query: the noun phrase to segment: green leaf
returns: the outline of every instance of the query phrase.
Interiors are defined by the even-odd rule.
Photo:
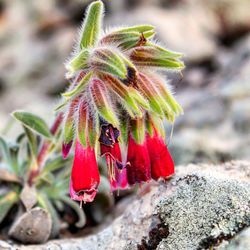
[[[29,145],[29,147],[31,151],[33,157],[35,160],[37,153],[37,139],[35,134],[28,128],[24,126],[23,125],[24,129],[24,130],[28,139]]]
[[[68,197],[66,196],[62,196],[60,199],[66,204],[69,206],[75,211],[78,216],[78,221],[76,222],[76,226],[80,228],[82,228],[86,223],[86,217],[84,212],[82,208],[79,207],[79,205]]]
[[[19,149],[18,145],[8,145],[6,141],[0,135],[0,151],[4,161],[5,161],[6,164],[2,165],[11,172],[17,174],[18,174],[18,158],[17,160]]]
[[[50,139],[52,138],[49,128],[43,119],[38,116],[28,112],[20,111],[16,111],[12,113],[12,116],[22,123],[25,126],[38,134]]]
[[[12,207],[18,200],[18,194],[16,192],[12,191],[4,195],[0,196],[0,224],[6,216],[9,211]]]
[[[103,11],[104,7],[102,1],[96,1],[92,3],[91,3],[88,8],[86,14],[81,33],[82,33],[82,35],[80,41],[80,49],[84,48],[93,47],[96,43],[98,39],[101,28]]]
[[[4,165],[6,166],[6,168],[10,169],[10,168],[12,164],[11,156],[10,155],[10,151],[7,143],[0,135],[0,151],[4,161],[8,164]]]
[[[41,174],[46,173],[52,172],[57,170],[61,168],[66,166],[72,159],[72,157],[68,157],[67,159],[63,159],[61,155],[59,155],[52,159],[46,162],[46,163],[41,173]]]

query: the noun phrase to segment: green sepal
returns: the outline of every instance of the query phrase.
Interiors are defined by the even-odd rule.
[[[62,94],[62,96],[68,99],[68,98],[72,98],[71,99],[75,97],[81,93],[86,87],[89,81],[93,74],[92,70],[91,72],[87,73],[73,89]]]
[[[92,47],[96,44],[100,33],[102,22],[102,18],[103,12],[104,7],[102,1],[94,1],[94,2],[90,4],[86,12],[86,16],[82,27],[80,43],[80,47],[81,49],[85,48]]]
[[[121,134],[120,138],[121,140],[121,144],[127,145],[128,143],[128,135],[130,127],[129,120],[130,122],[130,119],[127,114],[123,112],[123,113],[120,114],[120,125],[119,129]]]
[[[172,112],[173,113],[178,116],[179,115],[183,114],[183,110],[179,103],[177,102],[171,92],[168,88],[166,84],[165,85],[163,78],[162,80],[159,76],[152,74],[149,75],[149,76],[151,80],[155,83],[159,90],[161,94],[164,99],[164,100],[169,106]]]
[[[141,144],[143,144],[145,140],[145,125],[144,118],[139,119],[131,120],[130,124],[131,132],[133,137],[136,142],[136,143]]]
[[[66,69],[68,70],[69,74],[70,75],[71,75],[80,70],[87,68],[87,61],[89,57],[89,50],[84,48],[72,59],[71,60],[71,61],[66,64]]]
[[[126,58],[118,51],[116,51],[112,48],[107,47],[103,47],[101,48],[97,48],[97,49],[93,51],[92,56],[91,54],[90,64],[94,69],[101,72],[110,74],[121,79],[121,80],[128,81],[129,83],[131,77],[133,78],[135,75],[136,70],[135,67],[131,61]]]
[[[164,48],[152,42],[148,41],[147,41],[145,45],[146,46],[152,47],[152,48],[156,49],[157,52],[158,50],[159,55],[160,53],[162,57],[169,58],[177,58],[175,59],[183,57],[183,54],[178,52],[172,51]]]
[[[145,45],[147,41],[147,39],[149,39],[153,37],[155,33],[155,32],[150,30],[142,33],[133,31],[122,32],[124,31],[115,31],[105,36],[101,41],[102,44],[112,44],[110,45],[116,44],[116,46],[124,50],[127,50],[137,46]]]
[[[129,87],[129,92],[131,97],[134,98],[134,99],[140,106],[146,110],[149,110],[150,108],[148,101],[143,97],[144,96],[140,94],[139,91],[138,91],[133,87]]]
[[[89,113],[88,118],[88,142],[91,147],[94,148],[96,144],[97,140],[99,136],[99,117],[97,113],[95,113],[95,114],[91,116]]]
[[[77,98],[70,103],[68,111],[66,116],[65,117],[64,125],[63,130],[63,141],[65,144],[69,144],[70,143],[74,140],[75,134],[75,113],[77,108],[78,102],[78,98]]]
[[[165,130],[163,122],[161,118],[160,118],[156,115],[152,113],[149,113],[148,116],[149,122],[150,122],[152,127],[155,129],[156,129],[157,133],[163,138],[165,138]]]
[[[109,95],[106,88],[104,84],[101,80],[97,79],[93,79],[90,88],[91,92],[93,101],[97,111],[98,111],[99,115],[103,117],[104,119],[105,120],[110,123],[115,127],[119,127],[119,122],[117,117],[114,111],[113,106],[108,97],[109,97]]]
[[[155,27],[151,25],[138,25],[134,26],[121,28],[115,31],[116,32],[124,33],[125,32],[137,32],[142,33],[150,31],[154,31]]]
[[[163,110],[159,101],[159,94],[155,86],[154,85],[147,76],[141,73],[140,73],[138,77],[138,82],[137,87],[142,94],[146,97],[149,103],[150,109],[151,111],[156,113],[157,114],[162,117],[164,116],[164,110]]]
[[[87,147],[87,143],[88,135],[87,137],[88,131],[88,126],[87,128],[88,122],[88,111],[85,103],[83,102],[81,102],[79,106],[78,113],[78,117],[77,132],[77,136],[80,142],[84,148]]]
[[[101,79],[105,82],[109,89],[115,93],[117,95],[126,111],[128,112],[131,117],[131,118],[142,117],[143,114],[140,108],[140,105],[138,105],[137,100],[139,100],[144,104],[146,105],[147,101],[141,96],[139,92],[134,89],[133,87],[129,87],[127,86],[122,82],[118,79],[106,74],[102,74],[101,76],[100,74]],[[134,94],[132,96],[131,92],[132,93]]]
[[[166,69],[180,70],[184,68],[184,63],[177,58],[173,57],[170,56],[170,53],[165,52],[167,51],[162,51],[155,47],[149,46],[140,46],[133,49],[130,55],[130,59],[132,60],[135,65],[147,67],[157,67],[161,68]]]
[[[127,73],[127,69],[122,57],[120,53],[118,51],[117,53],[108,48],[99,48],[94,51],[90,61],[91,66],[100,71],[106,73],[113,75],[122,79],[126,79]]]
[[[154,128],[151,118],[150,120],[150,116],[148,112],[147,112],[145,116],[145,126],[146,130],[151,137],[154,135]]]

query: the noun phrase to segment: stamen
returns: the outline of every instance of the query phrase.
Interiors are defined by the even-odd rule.
[[[82,207],[82,199],[80,202],[80,210]]]

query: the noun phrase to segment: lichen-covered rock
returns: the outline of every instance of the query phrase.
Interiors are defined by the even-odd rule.
[[[157,249],[206,249],[219,243],[224,239],[230,238],[243,228],[249,225],[250,216],[249,197],[249,190],[250,186],[240,183],[236,180],[230,180],[230,181],[218,179],[213,176],[210,177],[197,174],[198,175],[188,175],[176,181],[176,190],[168,197],[163,198],[159,203],[157,207],[157,212],[169,229],[169,235],[159,245]]]
[[[125,249],[129,250],[136,249],[168,249],[183,250],[208,249],[212,247],[218,247],[226,244],[228,240],[233,240],[228,245],[232,244],[242,230],[250,225],[250,163],[245,161],[235,161],[220,165],[197,165],[179,166],[175,177],[168,183],[145,185],[133,199],[129,198],[129,203],[124,213],[109,226],[102,231],[94,235],[79,239],[56,240],[40,246],[18,246],[18,250],[42,250],[57,249],[64,250],[68,249],[75,250],[107,250]]]

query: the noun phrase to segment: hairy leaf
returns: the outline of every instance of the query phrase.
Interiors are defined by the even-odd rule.
[[[43,119],[38,116],[28,112],[20,111],[16,111],[12,113],[12,116],[22,123],[25,126],[35,132],[49,139],[53,138],[52,137],[49,128]]]

